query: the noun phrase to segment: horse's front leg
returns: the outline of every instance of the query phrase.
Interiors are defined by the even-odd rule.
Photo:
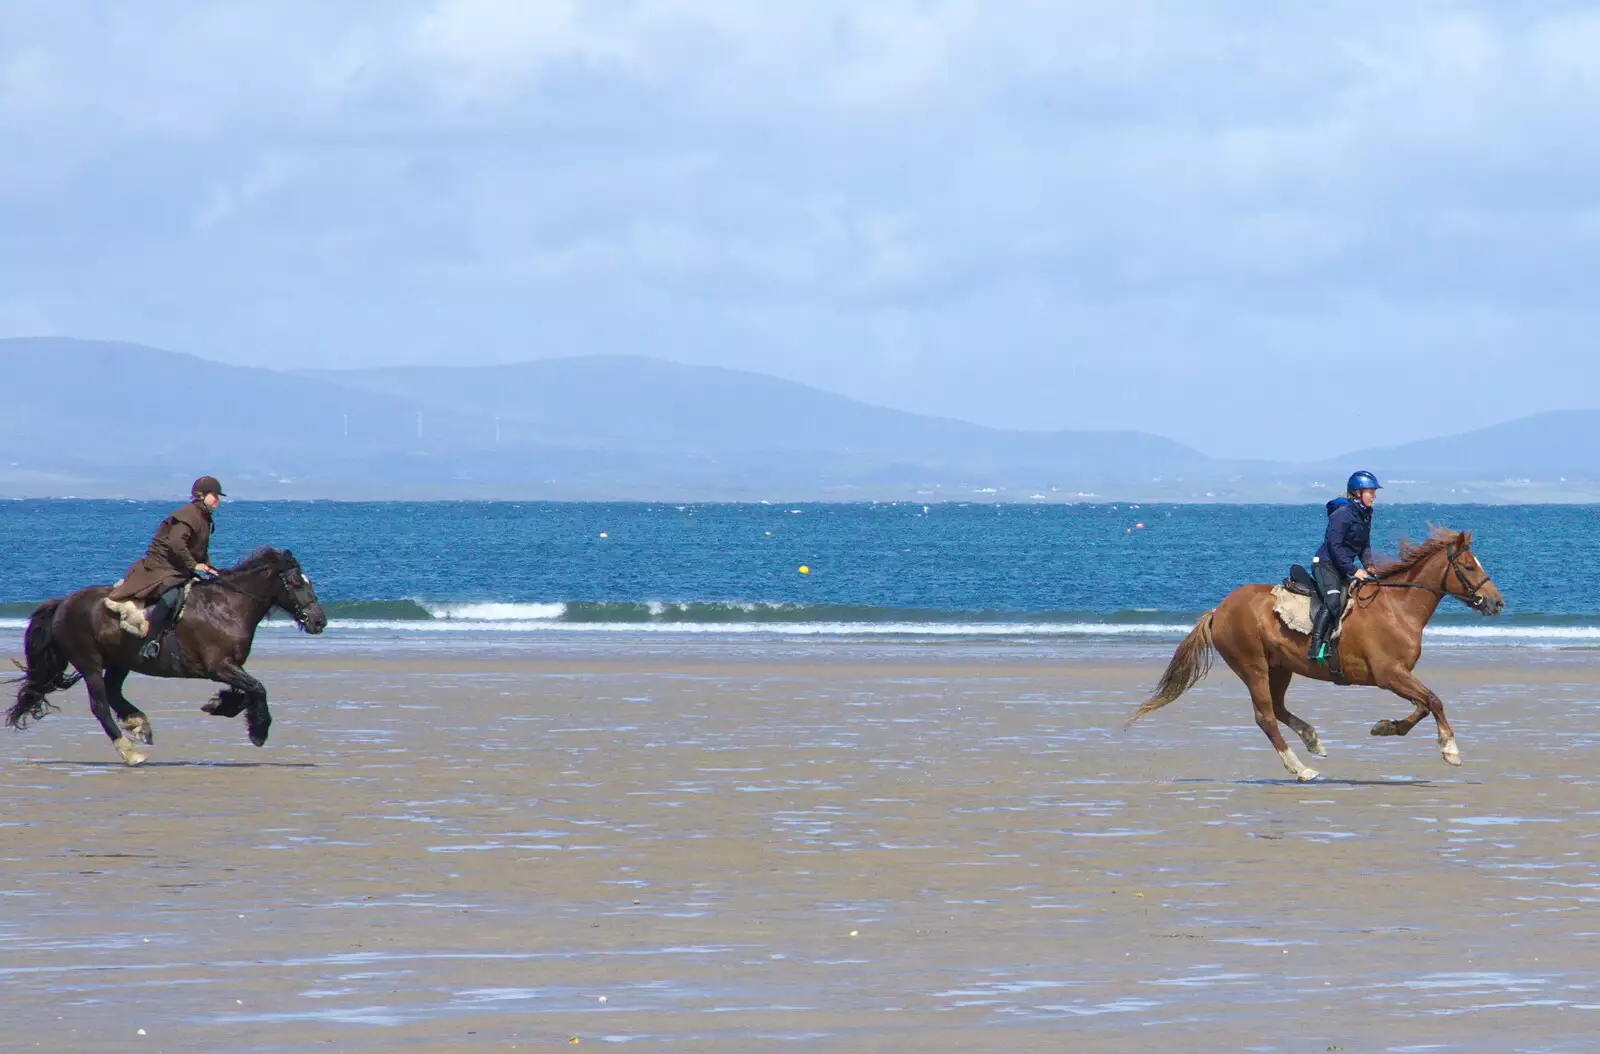
[[[245,697],[244,709],[250,741],[257,747],[263,746],[267,741],[272,719],[268,706],[266,690],[262,684],[239,666],[230,663],[220,667],[211,675]],[[229,693],[220,694],[216,709],[207,708],[210,713],[229,716],[239,711],[224,699]]]
[[[1370,732],[1371,736],[1405,736],[1425,717],[1430,713],[1428,706],[1415,703],[1413,713],[1399,720],[1383,719],[1374,724]]]
[[[225,688],[201,707],[202,711],[210,715],[228,718],[236,717],[246,709],[249,703],[249,696],[246,692],[231,688]]]
[[[1462,765],[1462,760],[1451,727],[1446,716],[1442,700],[1408,670],[1395,669],[1375,678],[1375,684],[1412,702],[1415,710],[1408,717],[1396,722],[1380,721],[1372,730],[1373,735],[1406,735],[1426,714],[1432,714],[1436,723],[1440,753],[1443,760],[1454,766]]]

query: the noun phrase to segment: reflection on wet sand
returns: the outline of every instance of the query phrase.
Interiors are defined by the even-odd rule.
[[[1263,779],[1276,765],[1235,682],[1220,676],[1128,733],[1120,725],[1159,671],[1161,651],[1129,643],[1034,650],[951,645],[693,641],[672,652],[616,639],[446,653],[300,652],[288,641],[256,660],[280,718],[265,752],[248,746],[241,723],[201,716],[193,685],[140,681],[129,688],[159,728],[150,763],[138,771],[118,765],[79,697],[24,735],[5,737],[0,773],[0,1018],[17,1049],[272,1050],[504,1049],[580,1041],[690,1050],[1586,1050],[1599,1022],[1595,744],[1600,734],[1600,664],[1587,652],[1457,649],[1430,656],[1427,678],[1449,700],[1468,765],[1445,767],[1426,728],[1403,740],[1365,734],[1395,703],[1377,691],[1296,684],[1291,693],[1331,747],[1321,783]]]

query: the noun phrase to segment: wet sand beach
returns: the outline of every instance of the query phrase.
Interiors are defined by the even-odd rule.
[[[333,647],[286,636],[268,641],[250,668],[269,686],[277,721],[265,750],[249,746],[242,723],[199,714],[205,685],[133,679],[128,691],[157,727],[148,765],[125,770],[88,714],[81,688],[59,696],[64,711],[0,743],[0,1046],[7,1050],[248,1051],[541,1050],[578,1043],[679,1051],[1590,1051],[1600,1030],[1600,801],[1594,769],[1600,730],[1600,652],[1491,647],[1431,648],[1419,672],[1447,700],[1466,763],[1457,770],[1439,760],[1430,722],[1405,739],[1371,739],[1369,726],[1408,707],[1376,690],[1295,683],[1289,705],[1317,726],[1330,750],[1317,784],[1292,783],[1255,726],[1242,687],[1221,665],[1190,695],[1124,733],[1121,724],[1157,677],[1172,645],[565,639],[521,646],[452,642]]]

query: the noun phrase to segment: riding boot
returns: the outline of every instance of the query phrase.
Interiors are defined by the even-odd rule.
[[[1332,612],[1327,603],[1318,605],[1314,619],[1308,652],[1308,659],[1315,664],[1326,664],[1327,658],[1328,636],[1334,620]]]
[[[159,657],[163,643],[167,635],[172,614],[177,605],[179,586],[163,594],[150,610],[149,619],[150,628],[145,641],[139,651],[140,657],[148,661],[153,661]]]

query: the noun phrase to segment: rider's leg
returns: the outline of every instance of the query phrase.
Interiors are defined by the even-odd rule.
[[[1325,662],[1328,637],[1337,625],[1343,602],[1343,578],[1332,564],[1318,560],[1313,562],[1313,575],[1316,581],[1321,603],[1314,618],[1308,657],[1312,662]]]
[[[177,606],[182,586],[170,589],[161,595],[156,604],[152,606],[148,619],[149,627],[146,643],[140,648],[140,656],[147,660],[155,660],[159,655],[163,639],[171,621],[171,617]]]

